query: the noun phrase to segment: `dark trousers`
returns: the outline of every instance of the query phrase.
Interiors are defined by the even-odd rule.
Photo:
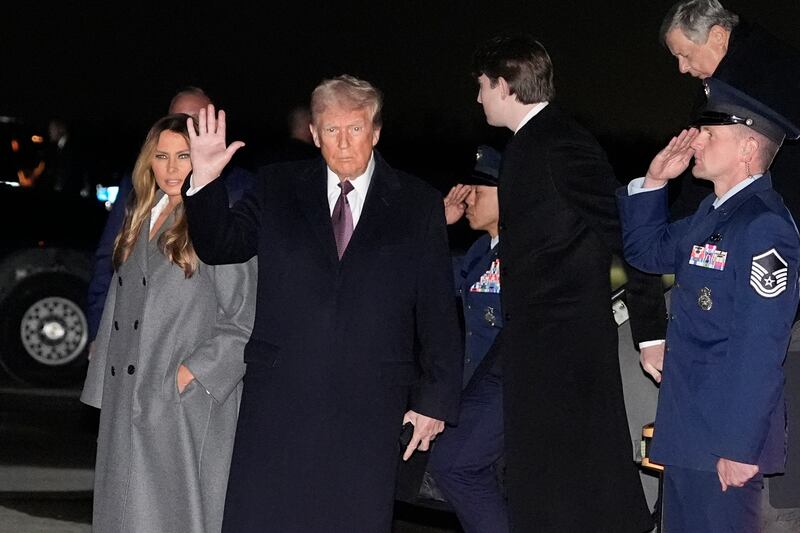
[[[428,471],[447,500],[454,507],[465,533],[505,533],[509,531],[506,503],[497,482],[494,466],[503,453],[503,406],[501,377],[488,373],[466,388],[462,401],[458,426],[448,427],[437,439],[428,464]]]
[[[756,533],[760,531],[761,497],[763,486],[763,478],[759,473],[741,488],[729,487],[726,492],[722,491],[717,473],[667,466],[664,473],[663,499],[664,525],[664,533]]]

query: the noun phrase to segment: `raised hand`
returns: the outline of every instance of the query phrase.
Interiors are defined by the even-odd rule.
[[[444,200],[445,215],[447,225],[451,225],[461,219],[467,207],[465,201],[472,190],[472,186],[460,184],[458,184],[451,188]]]
[[[645,176],[645,181],[643,185],[645,188],[659,186],[665,182],[678,176],[687,168],[694,152],[691,144],[700,132],[695,128],[689,128],[682,131],[677,137],[673,137],[666,147],[659,152],[652,161]]]
[[[190,144],[190,153],[192,165],[192,187],[204,186],[218,177],[238,149],[246,145],[240,141],[235,141],[226,147],[226,129],[225,112],[220,110],[217,117],[213,104],[209,104],[207,108],[199,111],[197,131],[195,130],[192,117],[187,120]]]

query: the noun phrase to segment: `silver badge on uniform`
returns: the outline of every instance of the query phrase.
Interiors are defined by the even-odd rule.
[[[750,283],[756,293],[765,298],[773,298],[784,292],[787,286],[788,272],[788,265],[774,248],[773,248],[764,253],[753,257],[751,266]]]
[[[494,326],[496,320],[495,311],[493,307],[488,307],[483,311],[485,311],[484,318],[490,325]]]
[[[704,287],[699,290],[698,304],[701,309],[705,311],[709,311],[713,306],[713,302],[711,298],[711,291],[708,287]]]

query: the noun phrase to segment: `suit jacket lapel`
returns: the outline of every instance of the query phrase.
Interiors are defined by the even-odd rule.
[[[335,265],[339,262],[330,216],[330,210],[327,197],[327,171],[325,165],[322,161],[319,165],[315,165],[303,176],[297,181],[298,187],[296,191],[299,205],[302,212],[308,221],[321,246],[322,251],[328,261]]]

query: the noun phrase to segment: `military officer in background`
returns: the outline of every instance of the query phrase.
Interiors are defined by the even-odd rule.
[[[492,349],[496,337],[504,324],[500,305],[499,212],[497,188],[501,154],[489,146],[479,146],[473,174],[451,190],[445,199],[445,211],[448,224],[456,223],[465,213],[472,229],[486,232],[471,247],[455,267],[455,290],[462,303],[465,327],[464,389],[458,426],[450,427],[438,437],[428,464],[428,471],[447,500],[452,505],[466,533],[504,533],[509,531],[506,503],[497,479],[494,467],[503,454],[503,404],[501,367]]]
[[[645,368],[657,379],[663,374],[651,458],[666,467],[664,481],[664,526],[669,532],[758,531],[760,527],[760,498],[764,474],[783,472],[786,446],[783,364],[798,299],[798,268],[800,241],[794,221],[773,187],[768,168],[785,137],[800,138],[800,129],[771,108],[717,79],[706,79],[708,102],[695,127],[684,131],[655,157],[645,175],[617,192],[624,233],[625,256],[630,264],[647,272],[676,274],[663,368]],[[666,184],[686,169],[694,156],[693,176],[710,181],[715,188],[691,217],[669,224]]]

